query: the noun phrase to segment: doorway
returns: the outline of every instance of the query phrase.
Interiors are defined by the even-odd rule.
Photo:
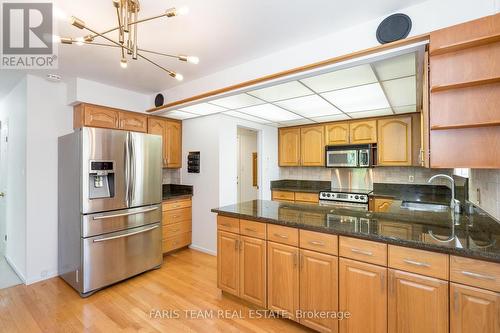
[[[259,158],[258,154],[257,131],[249,129],[238,127],[237,132],[237,167],[238,171],[237,176],[238,202],[242,202],[254,200],[258,199],[259,187],[259,177],[258,162]]]

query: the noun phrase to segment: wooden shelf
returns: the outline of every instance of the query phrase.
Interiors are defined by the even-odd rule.
[[[491,78],[472,81],[455,83],[446,85],[436,86],[431,87],[431,91],[432,93],[437,92],[455,89],[467,88],[470,87],[489,84],[500,83],[500,77],[494,77],[496,78]]]
[[[440,130],[459,129],[474,128],[485,127],[489,127],[500,126],[500,120],[498,121],[487,122],[481,123],[459,124],[449,125],[435,125],[431,126],[431,130]]]
[[[493,43],[500,41],[500,34],[497,35],[487,36],[473,39],[453,44],[445,45],[434,50],[430,54],[430,56],[442,55],[443,54],[460,51],[465,49],[470,48],[481,46]]]

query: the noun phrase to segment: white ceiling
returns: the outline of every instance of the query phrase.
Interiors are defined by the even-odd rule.
[[[422,94],[417,92],[417,82],[422,76],[417,74],[417,69],[421,60],[418,56],[419,52],[410,52],[386,59],[329,72],[257,89],[247,91],[230,96],[211,100],[167,112],[166,116],[181,119],[189,119],[219,113],[274,126],[285,126],[370,117],[412,112],[416,112]]]
[[[197,65],[182,63],[174,59],[152,56],[154,60],[184,75],[184,81],[193,80],[221,70],[279,50],[392,12],[425,0],[380,0],[366,1],[361,5],[355,1],[321,0],[298,1],[284,0],[215,0],[209,1],[197,0],[141,0],[140,18],[156,15],[171,7],[189,6],[191,12],[186,16],[160,19],[144,23],[139,26],[139,47],[167,53],[195,55],[202,61]],[[133,61],[125,70],[119,67],[119,50],[95,46],[59,45],[59,70],[56,72],[64,77],[77,76],[145,93],[152,93],[164,90],[179,83],[143,60]],[[67,15],[74,15],[83,20],[91,27],[99,31],[115,26],[116,18],[111,0],[54,0],[55,6]],[[58,36],[84,36],[84,32],[69,25],[66,21],[58,20]]]

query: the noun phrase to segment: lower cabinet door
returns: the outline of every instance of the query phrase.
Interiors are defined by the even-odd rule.
[[[240,296],[241,298],[259,306],[265,308],[267,304],[267,290],[266,271],[267,267],[266,262],[267,255],[266,250],[266,241],[264,240],[244,236],[240,236]]]
[[[455,333],[474,333],[478,332],[485,333],[500,333],[500,293],[485,290],[466,286],[458,284],[450,283],[450,332]]]
[[[217,256],[218,261],[217,274],[218,288],[236,296],[239,296],[239,235],[222,231],[218,231],[217,247],[218,251]]]
[[[298,248],[292,246],[284,245],[268,241],[268,309],[275,311],[291,319],[296,320],[296,312],[299,306],[299,280],[298,257]]]
[[[448,305],[448,282],[437,279],[401,271],[397,270],[389,269],[389,286],[388,309],[388,332],[393,333],[398,332],[403,333],[447,333],[449,330]]]
[[[338,332],[338,322],[335,318],[335,313],[338,309],[338,258],[332,255],[328,255],[306,250],[300,250],[300,278],[299,282],[300,288],[300,304],[298,313],[298,319],[301,324],[320,332]]]
[[[340,321],[340,333],[361,333],[368,332],[377,333],[387,332],[387,268],[347,259],[339,258],[339,311],[350,312],[350,317]]]

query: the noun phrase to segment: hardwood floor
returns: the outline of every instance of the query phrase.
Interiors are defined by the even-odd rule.
[[[28,286],[22,285],[0,290],[0,333],[19,332],[193,332],[313,332],[289,320],[278,318],[249,318],[249,314],[258,308],[245,305],[239,300],[221,293],[217,288],[216,257],[188,249],[164,257],[164,264],[160,269],[149,272],[105,289],[83,300],[72,288],[59,278],[54,278]],[[219,318],[218,311],[225,311],[234,317]],[[185,310],[193,311],[189,316]]]

